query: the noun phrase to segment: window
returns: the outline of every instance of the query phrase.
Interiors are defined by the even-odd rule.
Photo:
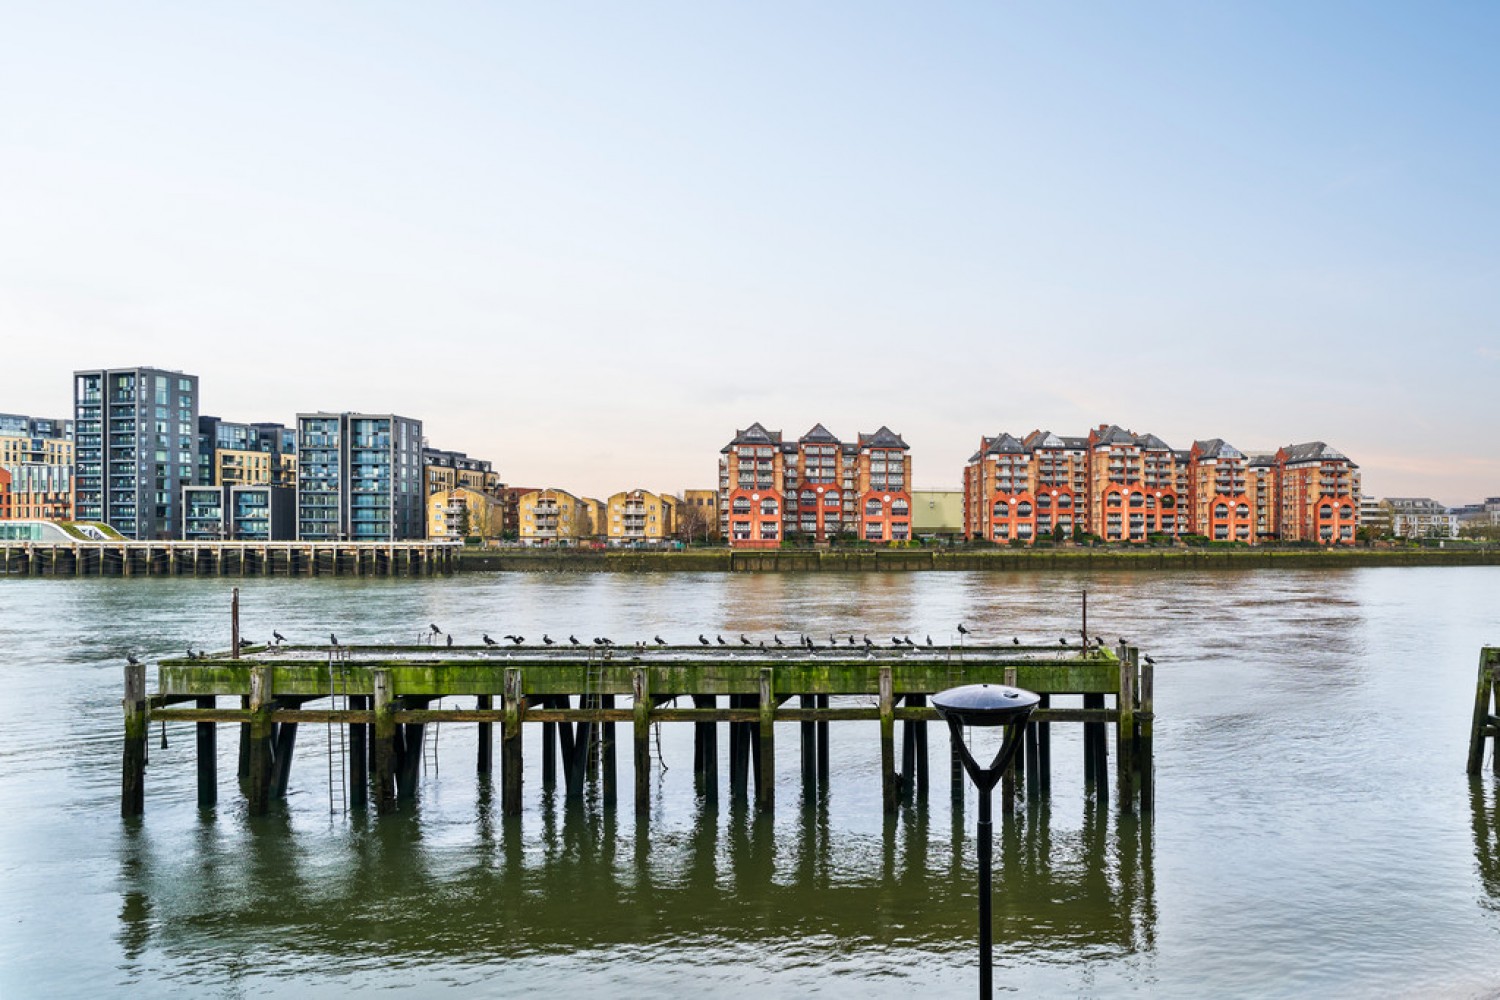
[[[1053,500],[1050,494],[1044,493],[1037,497],[1036,505],[1039,510],[1050,510],[1053,504]]]
[[[902,499],[897,499],[892,502],[892,516],[904,517],[909,515],[909,506],[906,500]]]
[[[776,500],[771,498],[766,498],[761,501],[760,507],[762,516],[773,516],[777,514],[779,510],[779,506]]]
[[[1071,508],[1073,504],[1073,499],[1071,495],[1067,494],[1063,494],[1058,497],[1058,507],[1061,509],[1066,510]]]
[[[994,503],[992,512],[994,517],[1009,517],[1009,505],[1007,501],[1003,500],[999,500]]]
[[[864,512],[866,517],[877,517],[881,515],[882,511],[882,505],[880,499],[872,497],[866,501]]]
[[[1030,501],[1021,500],[1017,504],[1017,516],[1022,517],[1030,517],[1033,512],[1033,507]]]
[[[824,495],[824,502],[825,506],[832,508],[838,507],[840,498],[838,492],[830,491]]]
[[[746,498],[742,497],[737,497],[732,504],[732,512],[736,514],[749,514],[751,509],[750,501]]]

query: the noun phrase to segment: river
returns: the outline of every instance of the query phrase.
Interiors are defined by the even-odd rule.
[[[536,779],[538,727],[528,727],[525,815],[503,819],[497,791],[475,776],[473,727],[443,726],[415,808],[387,819],[331,808],[322,727],[304,727],[285,805],[252,822],[232,786],[234,739],[221,735],[220,807],[204,814],[196,807],[191,726],[171,725],[164,751],[153,728],[144,818],[120,820],[121,671],[126,651],[148,661],[228,644],[229,580],[0,580],[0,669],[6,708],[0,731],[0,996],[335,996],[361,988],[392,997],[463,996],[971,996],[975,985],[973,791],[964,810],[950,808],[942,731],[933,729],[935,794],[889,821],[882,815],[876,724],[835,724],[829,793],[803,802],[794,723],[778,741],[777,812],[761,817],[725,797],[712,809],[693,793],[691,727],[665,725],[650,816],[638,820],[625,791],[618,813],[570,809]],[[1080,596],[1087,589],[1091,632],[1127,637],[1156,659],[1156,812],[1140,823],[1085,794],[1077,736],[1055,725],[1052,797],[996,827],[996,990],[1043,996],[1500,996],[1500,813],[1493,774],[1472,782],[1463,770],[1479,646],[1500,641],[1500,567],[1069,575],[972,573],[755,575],[479,574],[432,580],[240,580],[245,635],[310,640],[334,630],[345,643],[412,638],[432,621],[470,643],[483,632],[696,640],[697,634],[866,632],[946,642],[962,620],[982,638],[1047,640],[1076,630]]]

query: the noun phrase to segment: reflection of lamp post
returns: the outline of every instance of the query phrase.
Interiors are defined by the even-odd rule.
[[[943,691],[932,696],[932,706],[948,722],[954,743],[959,747],[964,767],[979,791],[978,854],[979,874],[979,927],[980,969],[979,994],[982,1000],[992,996],[991,876],[992,834],[991,805],[992,789],[1012,762],[1021,743],[1026,721],[1041,699],[1037,694],[1014,687],[988,684],[971,684]],[[963,731],[964,727],[1005,727],[1002,744],[988,768],[981,768],[965,743]]]

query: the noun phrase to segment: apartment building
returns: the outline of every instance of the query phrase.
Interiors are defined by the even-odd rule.
[[[684,536],[687,541],[699,539],[707,540],[719,537],[718,491],[711,489],[688,489],[682,491],[677,501],[674,531]]]
[[[516,502],[519,525],[518,538],[523,546],[552,546],[569,547],[591,542],[599,531],[598,526],[603,523],[603,505],[600,501],[575,496],[563,490],[555,489],[532,490],[519,496]]]
[[[429,496],[434,493],[462,488],[479,493],[492,493],[501,486],[499,474],[494,471],[490,461],[471,458],[462,452],[443,450],[423,447],[423,462],[424,494]]]
[[[296,538],[296,492],[294,488],[267,483],[251,484],[226,484],[183,487],[184,525],[182,539],[190,541],[284,541]]]
[[[615,493],[604,502],[602,512],[604,536],[608,545],[614,547],[627,546],[660,545],[670,539],[675,530],[675,517],[678,500],[668,495],[660,495],[639,489]]]
[[[1251,492],[1248,457],[1220,438],[1193,442],[1186,465],[1186,532],[1203,536],[1215,541],[1237,541],[1249,544],[1257,540],[1256,513]]]
[[[1457,538],[1459,533],[1459,517],[1444,505],[1431,498],[1384,498],[1379,503],[1389,520],[1389,533],[1400,538]]]
[[[73,519],[73,466],[75,458],[71,421],[0,413],[0,470],[4,475],[0,482],[0,519],[22,518],[66,521]]]
[[[197,424],[199,400],[198,377],[181,372],[142,367],[138,368],[81,370],[74,373],[74,487],[76,519],[105,522],[129,539],[179,538],[182,527],[181,488],[194,483],[199,465]]]
[[[1138,435],[1114,425],[1101,425],[1088,435],[1088,521],[1092,532],[1107,541],[1145,542],[1152,535],[1176,536],[1181,528],[1179,509],[1184,483],[1178,472],[1177,453],[1153,433]]]
[[[1359,477],[1357,466],[1341,453],[1320,441],[1284,446],[1275,455],[1279,496],[1279,535],[1282,541],[1310,541],[1326,545],[1355,543],[1358,525]]]
[[[769,431],[757,422],[737,434],[721,451],[719,463],[719,530],[734,548],[775,548],[787,537],[819,543],[847,534],[872,542],[904,541],[911,538],[911,460],[908,444],[886,426],[845,443],[819,423],[795,441],[786,441],[780,431]]]
[[[198,422],[199,458],[197,485],[229,486],[236,485],[274,485],[296,488],[296,430],[276,423],[243,423],[227,421],[214,416],[203,415]]]
[[[426,496],[427,522],[427,537],[431,540],[459,541],[472,537],[487,539],[500,538],[505,530],[504,505],[501,499],[490,493],[478,491],[464,486],[457,486],[430,493]]]
[[[393,541],[422,539],[426,532],[421,459],[422,421],[391,414],[339,413],[298,413],[297,514],[298,540]]]
[[[1058,436],[1050,431],[1035,430],[1022,439],[1004,432],[994,437],[981,437],[980,446],[964,469],[963,520],[966,535],[1005,544],[1015,540],[1027,544],[1041,537],[1070,537],[1075,529],[1087,529],[1086,497],[1088,485],[1088,439]]]

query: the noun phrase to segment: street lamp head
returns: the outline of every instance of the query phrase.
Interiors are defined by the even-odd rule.
[[[957,721],[960,726],[983,727],[1002,726],[1025,721],[1040,701],[1039,695],[1013,686],[981,683],[952,688],[935,694],[931,703],[940,716],[949,721]]]

